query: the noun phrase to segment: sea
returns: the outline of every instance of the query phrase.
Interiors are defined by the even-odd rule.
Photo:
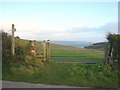
[[[84,48],[86,46],[92,45],[93,43],[92,42],[80,41],[51,41],[51,43],[64,45],[67,46],[71,46],[75,47]]]

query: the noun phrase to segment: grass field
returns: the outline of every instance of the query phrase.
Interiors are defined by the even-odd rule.
[[[84,49],[70,46],[66,46],[57,44],[51,44],[51,59],[57,62],[72,62],[87,63],[89,62],[94,63],[103,63],[104,59],[104,52],[102,51],[96,50]]]

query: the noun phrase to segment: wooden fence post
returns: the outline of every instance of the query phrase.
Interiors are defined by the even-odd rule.
[[[44,56],[44,60],[46,60],[46,41],[44,39],[43,44],[43,48]]]
[[[50,40],[47,40],[48,47],[47,54],[47,59],[50,60]]]
[[[15,53],[15,44],[14,31],[15,31],[14,24],[12,24],[12,48],[11,46],[12,51],[12,55],[16,54]]]
[[[105,64],[109,65],[107,64],[109,64],[108,61],[109,61],[108,58],[108,51],[109,47],[108,49],[108,43],[105,47],[104,56]]]

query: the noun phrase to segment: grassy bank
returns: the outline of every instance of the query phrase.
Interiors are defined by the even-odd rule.
[[[26,66],[18,64],[15,65],[8,68],[3,68],[3,80],[21,81],[28,82],[39,83],[52,84],[69,85],[85,87],[118,87],[118,74],[116,72],[112,71],[111,67],[101,64],[75,64],[71,63],[67,64],[63,63],[45,62],[44,63],[37,61],[36,61],[30,65]]]

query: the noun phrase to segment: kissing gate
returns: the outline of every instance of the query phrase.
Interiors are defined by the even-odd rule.
[[[31,41],[30,42],[32,45],[31,52],[37,59],[38,60],[50,60],[50,40],[45,41],[45,40],[41,42]]]

